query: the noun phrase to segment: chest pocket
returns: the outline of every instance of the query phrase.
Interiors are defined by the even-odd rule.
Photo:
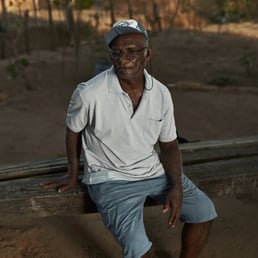
[[[161,130],[163,122],[163,119],[161,118],[147,118],[145,123],[143,135],[145,141],[152,145],[156,144],[157,141],[159,137]]]

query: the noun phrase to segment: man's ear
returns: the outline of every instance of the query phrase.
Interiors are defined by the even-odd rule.
[[[153,48],[149,47],[146,49],[145,56],[145,61],[148,62],[151,60],[152,54],[152,49]]]

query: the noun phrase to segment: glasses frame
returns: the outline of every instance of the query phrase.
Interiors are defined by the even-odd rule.
[[[143,47],[141,48],[128,48],[123,50],[119,49],[112,49],[108,50],[108,55],[112,61],[117,61],[123,57],[124,55],[128,58],[130,59],[134,59],[139,57],[141,52],[149,47]]]

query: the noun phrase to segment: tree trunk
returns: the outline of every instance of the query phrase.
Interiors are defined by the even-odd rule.
[[[76,28],[74,36],[75,50],[75,80],[78,80],[80,64],[80,58],[81,34],[81,19],[82,11],[80,8],[77,12],[76,23]]]
[[[0,51],[0,59],[4,59],[6,56],[6,32],[8,29],[8,15],[5,0],[1,0],[2,12],[2,22],[0,19],[0,43],[1,47]]]
[[[114,1],[113,0],[109,0],[110,2],[110,14],[111,22],[111,26],[115,23],[115,19],[114,8]]]
[[[1,0],[2,10],[2,14],[3,26],[7,26],[7,21],[8,17],[6,16],[8,16],[7,11],[5,0]]]
[[[158,29],[158,31],[162,31],[161,21],[161,17],[159,16],[158,7],[157,3],[154,0],[153,5],[153,22],[155,27],[156,27],[155,25],[157,25]]]
[[[30,54],[31,50],[30,49],[29,34],[29,10],[25,10],[24,15],[24,36],[25,50],[27,54]]]
[[[54,28],[53,21],[52,12],[52,8],[51,1],[49,0],[47,0],[48,17],[49,24],[50,38],[50,48],[54,50],[56,47],[55,41]]]
[[[181,4],[181,0],[177,0],[176,7],[174,12],[170,20],[169,30],[170,29],[172,29],[174,25],[174,21],[177,15]]]
[[[6,47],[5,40],[5,36],[6,32],[8,29],[8,16],[6,7],[5,0],[1,0],[2,10],[2,22],[0,19],[0,43],[1,47],[0,51],[0,59],[4,59],[5,57],[5,52],[6,50],[5,45]]]
[[[128,14],[130,19],[133,19],[133,14],[132,5],[130,0],[128,0]]]
[[[95,21],[95,25],[97,32],[99,28],[99,17],[100,19],[99,15],[99,11],[100,7],[99,2],[98,0],[95,0],[95,5],[94,3],[95,11],[95,16],[94,14]]]
[[[34,18],[36,22],[37,27],[38,25],[38,16],[37,12],[38,10],[36,0],[33,0],[33,8]]]
[[[74,22],[73,12],[71,4],[69,0],[64,0],[65,15],[66,17],[67,25],[70,39],[70,43],[72,43],[74,40],[75,33]]]
[[[4,29],[2,24],[0,20],[0,59],[5,59],[5,40]]]

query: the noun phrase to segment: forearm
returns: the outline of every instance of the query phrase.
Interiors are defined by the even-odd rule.
[[[66,151],[68,162],[68,169],[72,178],[77,180],[78,175],[79,171],[80,162],[81,144],[81,133],[76,133],[72,132],[68,127],[66,130],[65,144],[66,142]]]
[[[62,180],[57,180],[44,183],[43,187],[47,189],[56,189],[59,193],[64,192],[69,190],[76,186],[76,185],[78,181],[78,176],[80,163],[81,141],[81,134],[79,133],[75,133],[70,130],[67,127],[65,138],[68,163],[69,176],[61,179]]]
[[[168,224],[173,227],[174,227],[177,220],[180,216],[181,211],[183,194],[182,179],[182,164],[181,153],[177,141],[177,140],[166,143],[160,143],[161,156],[160,157],[165,171],[171,181],[171,188],[168,192],[165,203],[163,207],[163,212],[166,213],[169,209],[170,212]]]
[[[160,143],[160,147],[161,151],[160,158],[163,166],[166,173],[170,179],[173,185],[181,185],[182,179],[182,162],[181,153],[177,142],[175,139],[175,141],[168,143]]]

